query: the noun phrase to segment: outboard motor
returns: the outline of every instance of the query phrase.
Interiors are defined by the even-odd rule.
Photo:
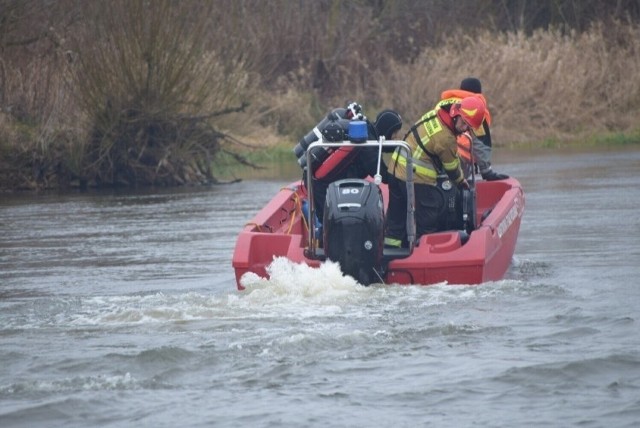
[[[384,215],[382,194],[378,186],[371,182],[360,179],[344,179],[332,183],[328,186],[324,213],[323,238],[325,255],[331,260],[339,263],[343,273],[352,276],[360,283],[367,286],[379,279],[382,260],[384,241]]]

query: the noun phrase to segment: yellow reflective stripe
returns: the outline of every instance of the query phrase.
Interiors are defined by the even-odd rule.
[[[451,171],[452,170],[457,169],[457,168],[459,164],[459,159],[457,158],[452,161],[453,162],[443,163],[443,166],[446,171],[447,170]]]
[[[417,165],[414,164],[415,168],[415,172],[416,174],[428,177],[435,179],[437,177],[437,173],[435,170],[425,167]]]
[[[435,120],[436,116],[437,115],[432,115],[434,116],[430,118],[423,123],[423,126],[427,135],[428,136],[432,136],[438,132],[442,131],[443,129],[441,125],[439,120]]]
[[[425,122],[430,120],[437,116],[437,107],[436,109],[429,111],[426,113],[421,117],[419,122]]]
[[[420,165],[419,163],[425,164],[419,161],[414,159],[413,168],[414,172],[417,174],[429,177],[435,179],[437,175],[436,171],[429,167]],[[392,157],[396,162],[406,168],[407,166],[407,161],[405,157],[397,154],[397,151]]]
[[[402,241],[398,239],[386,237],[384,239],[384,244],[385,246],[396,247],[401,247]]]

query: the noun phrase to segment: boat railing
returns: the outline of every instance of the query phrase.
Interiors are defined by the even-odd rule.
[[[416,238],[414,185],[413,174],[413,160],[410,146],[403,140],[386,140],[384,136],[377,140],[368,140],[364,142],[355,143],[348,140],[337,142],[319,141],[309,144],[306,153],[306,182],[309,208],[308,247],[304,253],[307,258],[315,260],[325,260],[324,248],[319,248],[313,225],[315,216],[315,207],[313,195],[313,174],[311,153],[313,148],[320,147],[324,148],[331,147],[337,148],[344,147],[350,147],[357,150],[368,147],[378,147],[378,167],[374,182],[377,186],[381,184],[381,177],[380,170],[382,163],[383,148],[393,148],[398,149],[404,153],[404,157],[407,159],[406,172],[407,202],[407,217],[406,221],[407,239],[409,244],[409,248],[393,249],[385,248],[383,257],[387,259],[406,257],[412,253]]]

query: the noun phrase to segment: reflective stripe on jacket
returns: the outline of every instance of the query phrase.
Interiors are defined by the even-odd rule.
[[[464,179],[457,153],[457,142],[452,130],[443,120],[440,116],[443,112],[448,115],[443,109],[437,109],[426,113],[412,128],[415,132],[410,132],[405,139],[412,151],[414,171],[414,182],[435,185],[438,173],[438,169],[442,168],[453,182],[457,184]],[[398,148],[392,156],[392,161],[389,167],[389,172],[395,175],[398,179],[406,180],[406,169],[407,161],[403,153]],[[422,144],[418,143],[415,136],[416,132]],[[441,164],[434,166],[434,162]],[[426,149],[428,153],[423,150]]]

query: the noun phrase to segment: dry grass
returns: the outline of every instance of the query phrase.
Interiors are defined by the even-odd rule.
[[[382,104],[396,106],[411,122],[435,104],[442,90],[455,87],[465,76],[475,76],[481,79],[494,119],[494,141],[502,145],[548,140],[575,141],[599,134],[618,132],[632,132],[638,128],[637,118],[640,108],[640,27],[620,24],[613,29],[596,25],[584,34],[571,33],[566,36],[559,31],[537,31],[530,36],[519,33],[498,34],[486,32],[475,38],[458,37],[439,47],[425,50],[414,64],[391,64],[388,71],[376,72],[376,87],[371,89],[379,98]]]
[[[592,133],[627,132],[637,127],[636,119],[640,105],[640,87],[638,77],[640,73],[640,29],[636,27],[622,26],[615,29],[619,34],[613,34],[598,24],[587,32],[579,35],[574,33],[565,36],[556,31],[534,33],[532,37],[513,34],[500,39],[498,44],[488,34],[481,40],[482,46],[492,47],[487,63],[491,65],[487,71],[485,80],[488,93],[496,115],[496,136],[507,142],[539,141],[544,139],[577,140],[588,138]],[[616,38],[628,41],[621,45],[617,45]]]

